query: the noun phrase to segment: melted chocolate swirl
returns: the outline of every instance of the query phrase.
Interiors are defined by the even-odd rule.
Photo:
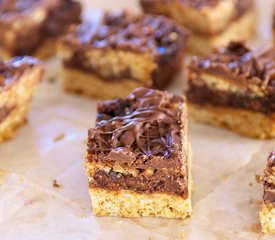
[[[144,155],[147,157],[156,156],[167,158],[180,151],[181,145],[181,135],[179,123],[180,121],[180,112],[178,105],[183,103],[183,99],[161,91],[140,88],[123,100],[119,99],[110,101],[100,102],[98,105],[98,114],[96,127],[89,130],[89,135],[88,152],[93,153],[98,153],[103,152],[107,154],[111,152],[120,153],[121,151],[128,156],[135,153],[137,156]]]

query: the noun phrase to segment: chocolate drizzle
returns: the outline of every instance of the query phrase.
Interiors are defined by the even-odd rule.
[[[180,121],[180,115],[179,108],[174,106],[183,102],[182,98],[163,92],[141,88],[138,89],[125,100],[115,100],[98,103],[98,115],[95,129],[89,129],[89,135],[88,152],[93,154],[102,152],[106,154],[113,153],[123,153],[129,156],[129,160],[134,158],[130,157],[132,152],[137,156],[143,155],[147,158],[154,156],[160,156],[165,158],[169,158],[178,153],[181,149],[181,136],[179,123]]]
[[[193,57],[190,65],[190,69],[200,72],[206,72],[215,74],[226,78],[226,79],[234,81],[234,83],[244,86],[248,84],[254,84],[261,87],[263,89],[269,91],[275,91],[275,47],[272,45],[265,46],[261,48],[257,49],[253,51],[248,48],[243,44],[238,42],[234,42],[229,44],[228,48],[223,48],[213,52],[213,54],[207,57],[203,58],[197,57]]]
[[[130,50],[132,51],[141,52],[149,51],[153,54],[161,55],[170,54],[179,49],[179,47],[186,38],[186,32],[172,20],[169,20],[162,16],[140,15],[133,15],[126,12],[121,12],[117,13],[105,13],[104,15],[98,23],[92,22],[83,24],[73,30],[71,34],[67,36],[63,41],[76,44],[85,44],[95,48],[106,48]]]
[[[272,204],[275,205],[275,181],[274,183],[275,177],[275,151],[271,152],[268,158],[266,170],[265,169],[263,181],[264,185],[264,195],[263,200],[264,198],[264,203],[268,204]]]

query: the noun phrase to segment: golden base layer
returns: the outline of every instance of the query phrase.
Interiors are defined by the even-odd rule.
[[[127,190],[112,191],[101,189],[92,188],[89,192],[92,199],[93,207],[93,211],[94,215],[99,216],[109,216],[132,217],[153,217],[176,218],[183,219],[191,215],[192,208],[191,207],[191,198],[184,199],[178,196],[161,193],[156,193],[148,195],[146,194],[142,194]]]
[[[262,230],[263,233],[270,234],[275,234],[275,207],[271,206],[273,205],[268,205],[264,204],[263,207],[263,208],[260,214],[260,219]]]
[[[40,47],[32,54],[31,55],[39,59],[45,59],[55,55],[56,51],[56,39],[52,39],[47,39],[41,43]],[[7,60],[15,56],[13,55],[8,51],[2,48],[0,48],[0,54],[1,58]]]
[[[203,55],[209,53],[213,48],[224,47],[228,45],[232,41],[245,41],[251,38],[255,33],[255,18],[256,18],[254,10],[251,10],[245,14],[238,20],[234,22],[230,25],[228,27],[225,31],[220,34],[215,35],[211,36],[207,36],[192,34],[190,36],[187,43],[187,48],[190,53],[195,54]]]
[[[275,120],[268,116],[264,114],[241,109],[230,108],[222,107],[216,107],[207,105],[203,106],[195,104],[189,103],[188,108],[189,114],[192,119],[202,122],[225,128],[249,137],[257,138],[262,139],[271,138],[275,136]]]
[[[65,90],[70,92],[82,94],[86,96],[102,100],[116,98],[125,98],[129,94],[135,89],[139,87],[146,87],[143,83],[129,79],[122,79],[118,81],[108,81],[104,80],[93,74],[70,68],[63,67],[62,71],[63,79],[63,86]]]
[[[1,103],[0,107],[11,107],[12,111],[8,114],[0,124],[0,144],[3,140],[11,138],[14,134],[14,131],[21,125],[25,122],[27,114],[31,104],[32,98],[36,90],[37,86],[41,79],[42,73],[42,67],[38,66],[33,69],[26,71],[20,78],[17,83],[16,83],[8,89],[1,92],[0,97],[0,103]]]
[[[16,129],[20,126],[26,122],[26,117],[28,113],[30,106],[30,102],[28,103],[22,104],[21,106],[17,107],[11,112],[9,113],[8,117],[5,118],[3,122],[0,123],[0,143],[4,141],[5,140],[12,138],[14,134]]]

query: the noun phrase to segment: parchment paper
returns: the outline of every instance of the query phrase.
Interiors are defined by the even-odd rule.
[[[54,59],[47,63],[48,72],[44,82],[42,83],[34,100],[28,123],[17,131],[16,137],[0,146],[0,239],[11,240],[49,239],[53,240],[124,239],[192,239],[219,239],[223,240],[232,239],[275,239],[261,234],[258,216],[261,207],[262,187],[257,181],[258,175],[262,174],[268,153],[275,148],[275,140],[263,141],[255,140],[243,137],[228,131],[200,124],[190,123],[190,130],[194,155],[193,162],[193,171],[195,188],[193,198],[193,205],[194,209],[192,217],[184,221],[152,218],[125,219],[121,218],[97,218],[92,215],[92,207],[88,192],[87,178],[84,174],[82,165],[85,154],[87,129],[93,125],[95,120],[95,101],[82,97],[64,93],[59,82],[58,61]],[[270,41],[271,37],[271,16],[273,0],[258,0],[259,37],[251,44],[255,46]],[[96,15],[89,8],[103,8],[116,10],[127,7],[134,11],[138,11],[137,1],[133,0],[100,1],[94,0],[83,0],[86,6],[85,17],[92,17]],[[176,93],[181,93],[183,77],[179,76],[169,90]]]

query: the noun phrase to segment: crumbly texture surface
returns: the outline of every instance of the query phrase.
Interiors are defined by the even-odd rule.
[[[44,49],[40,49],[44,45],[48,46],[48,41],[51,40],[53,41],[64,34],[68,29],[71,24],[80,23],[80,17],[81,9],[80,4],[72,0],[27,0],[29,1],[21,0],[17,0],[13,1],[2,1],[0,4],[0,29],[2,33],[0,37],[0,47],[4,57],[31,55],[38,57],[45,57],[53,53],[54,48],[48,48],[49,52],[46,53]]]
[[[58,43],[59,55],[65,67],[76,69],[90,75],[95,75],[107,85],[111,82],[119,82],[126,79],[137,82],[141,86],[147,86],[162,89],[169,84],[181,68],[185,45],[185,41],[187,34],[184,30],[173,21],[161,16],[139,15],[132,15],[126,12],[122,12],[118,14],[106,13],[97,21],[88,22],[76,27],[65,37]],[[111,91],[109,98],[114,94]],[[128,89],[128,94],[130,93],[132,89]]]
[[[264,114],[246,110],[242,109],[223,107],[215,106],[199,105],[190,103],[188,106],[189,115],[193,120],[205,123],[231,130],[245,136],[262,139],[271,138],[275,136],[275,120],[268,116]]]
[[[100,215],[123,216],[127,217],[150,216],[184,218],[191,213],[191,164],[186,117],[186,106],[183,98],[164,92],[143,88],[138,88],[125,99],[117,99],[110,101],[100,102],[98,108],[98,116],[95,128],[89,130],[88,146],[85,167],[89,180],[90,192],[93,202],[94,214]],[[169,212],[161,210],[166,202],[174,210]],[[171,204],[175,200],[179,206],[175,209],[176,205]],[[162,201],[157,201],[157,196],[161,196]],[[132,197],[132,202],[126,202]],[[112,206],[107,205],[111,200]],[[120,207],[125,203],[125,208]]]
[[[275,233],[275,152],[271,152],[268,158],[263,178],[262,177],[264,189],[263,196],[263,205],[262,210],[260,213],[260,220],[262,228],[262,232],[264,233],[268,233],[273,234]]]
[[[0,78],[0,142],[13,136],[15,129],[24,123],[31,103],[32,98],[37,86],[41,79],[43,71],[42,67],[39,61],[35,59],[28,57],[23,58],[17,58],[4,62],[0,62],[0,67],[1,71]]]
[[[90,194],[92,199],[93,205],[93,211],[94,215],[99,216],[109,216],[132,217],[155,217],[172,218],[176,218],[183,219],[191,215],[191,198],[183,199],[179,196],[175,196],[162,193],[155,193],[150,195],[137,193],[136,192],[123,190],[117,191],[109,191],[102,189],[90,189]]]

